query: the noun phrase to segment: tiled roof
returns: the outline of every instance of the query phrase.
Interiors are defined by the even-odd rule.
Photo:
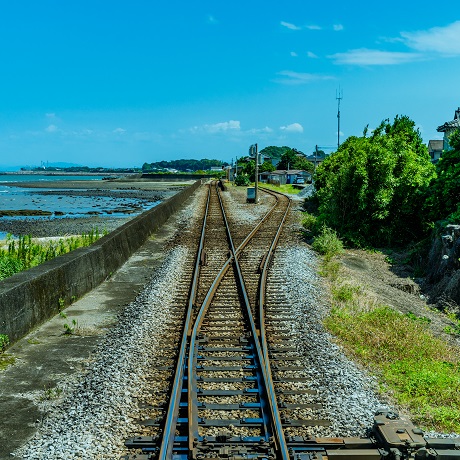
[[[439,132],[443,132],[448,131],[455,129],[460,128],[460,107],[455,111],[454,118],[454,119],[445,123],[437,128],[438,133]]]
[[[443,144],[443,140],[430,140],[428,144],[428,148],[432,151],[443,150],[444,145]]]

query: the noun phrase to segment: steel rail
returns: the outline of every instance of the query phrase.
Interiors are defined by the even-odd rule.
[[[187,343],[187,339],[190,327],[194,301],[196,297],[196,292],[200,267],[201,254],[203,249],[205,236],[205,231],[209,208],[211,190],[209,186],[207,199],[199,245],[196,258],[193,277],[191,285],[186,318],[182,335],[181,345],[176,368],[174,381],[171,392],[170,401],[164,427],[164,436],[162,440],[158,460],[168,460],[172,458],[172,453],[174,444],[175,430],[179,411],[180,399],[182,389],[184,372],[184,363],[186,355]]]
[[[274,402],[273,405],[277,408],[276,396],[274,390],[271,369],[269,362],[268,347],[266,338],[265,323],[265,300],[266,286],[268,274],[268,270],[271,258],[279,240],[287,216],[291,206],[291,199],[289,199],[288,205],[274,239],[267,253],[259,283],[259,299],[258,303],[259,317],[260,337],[267,377],[269,381],[270,397]],[[276,422],[276,428],[281,439],[281,448],[283,451],[283,455],[287,455],[286,459],[289,458],[288,450],[281,421],[278,412],[278,416],[273,418]]]
[[[236,270],[245,308],[256,350],[256,354],[262,373],[264,388],[267,393],[271,416],[270,423],[270,434],[274,435],[276,449],[279,453],[279,458],[285,460],[289,459],[288,449],[285,441],[275,395],[272,387],[271,374],[266,373],[268,366],[265,361],[262,347],[258,337],[258,332],[255,323],[240,266],[237,257],[237,251],[234,246],[225,212],[224,206],[219,191],[217,190],[223,217],[232,252],[232,256],[226,262],[210,288],[203,302],[195,322],[190,338],[189,354],[187,367],[188,371],[188,397],[189,445],[189,454],[192,455],[197,433],[197,391],[196,376],[193,371],[196,367],[196,358],[195,353],[197,336],[202,324],[205,315],[219,284],[233,261]],[[272,212],[279,203],[276,203],[258,225],[238,247],[238,253],[243,249],[255,233]]]

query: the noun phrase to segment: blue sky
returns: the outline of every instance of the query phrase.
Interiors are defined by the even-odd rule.
[[[442,138],[435,128],[452,118],[460,104],[460,10],[458,1],[415,1],[357,2],[266,1],[252,0],[225,2],[203,0],[199,2],[142,0],[0,1],[0,168],[62,161],[92,166],[130,167],[164,159],[213,158],[229,161],[247,153],[249,145],[257,142],[260,148],[270,145],[288,145],[310,154],[317,144],[330,152],[337,144],[337,90],[341,87],[341,141],[351,135],[360,135],[367,124],[372,129],[384,119],[406,114],[416,122],[425,141]]]

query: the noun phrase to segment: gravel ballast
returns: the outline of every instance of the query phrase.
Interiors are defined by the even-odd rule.
[[[47,412],[36,435],[13,455],[17,458],[40,460],[69,459],[114,459],[125,453],[124,440],[139,431],[138,419],[143,415],[136,402],[150,392],[149,381],[154,371],[156,361],[162,354],[162,347],[167,331],[165,325],[171,321],[174,295],[180,286],[184,268],[190,253],[185,247],[176,246],[169,250],[163,264],[156,270],[140,295],[124,309],[116,326],[110,329],[102,345],[86,365],[85,372],[62,381],[59,387],[60,397],[46,402],[40,401],[39,394],[31,395]],[[318,428],[317,436],[362,436],[372,423],[376,409],[389,406],[376,395],[376,382],[344,356],[322,325],[322,320],[328,310],[327,298],[321,280],[317,274],[317,257],[303,242],[288,236],[277,252],[272,276],[283,280],[286,300],[293,308],[297,321],[292,324],[300,361],[305,364],[305,373],[309,376],[311,388],[317,389],[324,407],[324,417],[334,421],[330,427]],[[199,208],[197,198],[181,213],[179,220],[184,226],[199,225],[193,210]]]

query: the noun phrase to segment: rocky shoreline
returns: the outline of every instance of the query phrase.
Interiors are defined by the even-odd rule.
[[[94,202],[94,210],[87,211],[85,216],[74,217],[71,213],[64,213],[57,209],[0,209],[0,233],[8,233],[18,236],[29,235],[36,238],[72,235],[78,235],[96,230],[103,232],[111,232],[145,210],[150,208],[156,203],[163,201],[178,192],[187,184],[159,183],[137,180],[122,179],[107,181],[57,181],[20,183],[13,186],[41,189],[46,187],[46,190],[35,190],[34,196],[54,197],[58,200],[62,197],[91,197]],[[120,200],[120,207],[108,209],[105,198]],[[78,214],[80,210],[76,208],[74,214]]]
[[[79,235],[93,231],[97,229],[100,232],[110,232],[132,219],[134,216],[113,217],[89,216],[91,217],[74,218],[70,217],[39,219],[10,219],[2,218],[0,222],[0,232],[8,233],[19,236],[29,235],[38,238],[58,236]]]

